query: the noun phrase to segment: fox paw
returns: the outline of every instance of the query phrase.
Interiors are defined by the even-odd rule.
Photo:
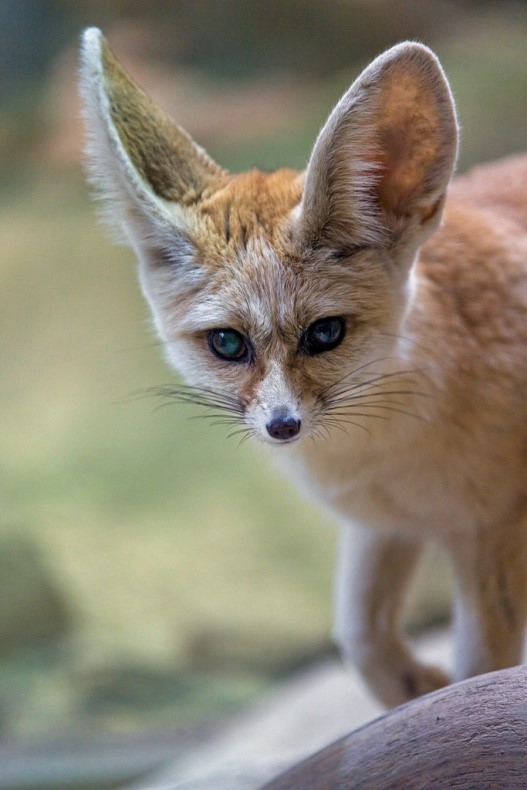
[[[394,707],[408,702],[418,697],[442,688],[451,682],[446,673],[436,667],[422,664],[414,660],[406,654],[401,656],[399,661],[393,659],[389,662],[380,663],[371,661],[358,667],[371,692],[387,707]]]
[[[446,673],[436,667],[420,665],[417,664],[402,671],[400,675],[400,682],[403,698],[401,702],[409,701],[423,695],[439,689],[449,684],[450,680]]]

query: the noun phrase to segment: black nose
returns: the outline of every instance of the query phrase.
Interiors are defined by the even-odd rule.
[[[295,437],[299,432],[301,424],[301,421],[289,416],[281,416],[273,419],[266,426],[268,432],[271,437],[278,440],[286,440]]]

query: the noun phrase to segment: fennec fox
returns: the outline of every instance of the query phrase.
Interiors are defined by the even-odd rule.
[[[395,705],[449,683],[443,671],[417,662],[401,635],[400,620],[405,593],[425,540],[445,546],[456,573],[454,679],[520,663],[527,601],[527,158],[513,158],[477,169],[449,185],[457,154],[457,123],[451,93],[438,60],[430,50],[416,42],[397,45],[376,59],[341,98],[318,137],[304,174],[288,169],[232,175],[221,168],[130,79],[116,60],[98,29],[89,29],[83,39],[82,89],[89,137],[88,152],[92,179],[106,199],[112,223],[120,228],[137,253],[141,283],[169,360],[189,383],[179,397],[215,408],[258,440],[280,447],[279,458],[301,485],[329,507],[343,523],[336,591],[335,635],[345,657],[358,667],[373,693],[388,706]]]

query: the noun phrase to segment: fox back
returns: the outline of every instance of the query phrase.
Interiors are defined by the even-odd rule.
[[[438,60],[428,47],[403,42],[377,58],[342,97],[317,137],[306,171],[227,173],[146,95],[121,68],[98,30],[84,34],[82,80],[88,135],[88,162],[92,180],[102,194],[111,223],[136,251],[141,283],[169,361],[188,383],[176,391],[177,397],[216,409],[241,432],[280,448],[280,461],[344,521],[336,600],[335,635],[347,657],[357,664],[371,688],[386,704],[396,704],[449,682],[443,672],[416,662],[398,631],[406,586],[425,539],[439,541],[450,553],[458,578],[456,679],[520,661],[527,588],[527,343],[527,158],[518,157],[482,168],[450,184],[457,153],[457,123],[451,92]]]

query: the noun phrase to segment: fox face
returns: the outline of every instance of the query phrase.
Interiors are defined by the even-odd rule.
[[[258,172],[236,177],[204,199],[193,215],[194,241],[187,241],[193,262],[191,284],[186,291],[181,280],[165,279],[166,271],[158,281],[148,265],[145,271],[144,288],[149,297],[168,356],[200,399],[221,408],[258,440],[283,444],[313,435],[331,426],[344,384],[352,385],[354,369],[373,375],[371,364],[388,355],[401,313],[409,297],[408,288],[398,288],[390,279],[380,253],[357,249],[311,248],[303,236],[298,216],[302,193],[302,177],[288,170],[269,175]],[[256,207],[263,194],[275,195],[282,192],[281,214],[268,217]],[[357,372],[355,384],[363,378]]]
[[[385,375],[400,324],[412,298],[412,263],[419,246],[437,226],[456,154],[456,122],[449,89],[435,56],[421,44],[400,44],[373,63],[342,98],[319,135],[305,174],[285,169],[270,174],[254,171],[234,176],[221,168],[143,93],[117,62],[99,31],[92,29],[84,35],[82,81],[88,131],[88,162],[92,179],[106,200],[111,223],[121,231],[137,252],[141,283],[168,358],[190,385],[180,396],[222,411],[227,421],[265,442],[284,444],[326,432],[339,423],[339,407],[345,394],[359,396],[362,383]]]

